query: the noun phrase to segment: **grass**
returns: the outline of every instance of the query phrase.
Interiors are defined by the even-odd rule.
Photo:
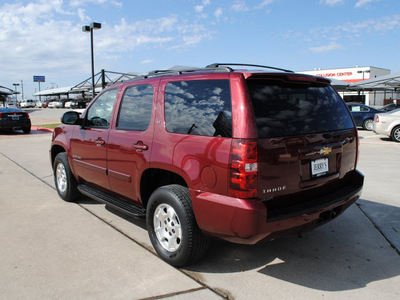
[[[52,124],[47,124],[37,125],[33,125],[33,126],[45,128],[53,129],[62,123],[54,123]]]

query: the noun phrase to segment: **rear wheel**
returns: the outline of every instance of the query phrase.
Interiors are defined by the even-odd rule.
[[[24,126],[23,131],[25,134],[29,134],[31,130],[31,129],[30,125],[29,127],[25,127]]]
[[[171,265],[179,267],[193,263],[201,258],[207,250],[209,242],[208,238],[203,235],[196,222],[191,204],[191,200],[188,188],[178,185],[167,185],[159,188],[153,192],[148,203],[146,219],[148,232],[150,239],[155,250],[162,259]]]
[[[363,123],[363,127],[366,131],[367,130],[371,131],[373,128],[373,119],[368,119],[364,121]]]
[[[56,155],[56,157],[54,161],[53,168],[54,179],[56,188],[59,195],[62,199],[68,202],[75,202],[79,195],[77,188],[77,182],[71,171],[69,164],[67,155],[64,151]]]
[[[400,142],[400,126],[396,126],[392,131],[391,136],[392,139],[397,142]]]

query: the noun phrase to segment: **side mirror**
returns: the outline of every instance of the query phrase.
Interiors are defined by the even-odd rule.
[[[64,124],[71,125],[80,125],[80,115],[78,112],[72,111],[67,111],[69,112],[65,112],[61,118],[61,122]]]

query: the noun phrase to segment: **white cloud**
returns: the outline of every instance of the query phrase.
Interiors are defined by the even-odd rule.
[[[344,49],[345,48],[341,45],[335,42],[331,42],[330,44],[321,46],[314,47],[310,47],[309,49],[311,52],[318,53],[322,53],[329,52],[331,51]]]
[[[246,5],[245,1],[241,0],[236,0],[231,7],[232,10],[240,12],[246,11],[250,10],[249,9]]]
[[[320,3],[321,4],[332,6],[342,4],[344,3],[344,0],[321,0]]]
[[[265,0],[263,1],[258,5],[254,8],[259,9],[263,9],[264,7],[269,5],[275,2],[277,0]]]
[[[356,8],[359,8],[364,6],[372,2],[378,1],[376,0],[359,0],[355,5]]]
[[[195,7],[195,11],[198,13],[201,13],[203,10],[204,6],[200,5],[196,5]]]
[[[218,20],[223,13],[223,9],[221,8],[217,8],[214,14],[215,15]]]
[[[142,61],[141,60],[141,64],[149,64],[154,62],[154,60],[152,59],[146,59]]]

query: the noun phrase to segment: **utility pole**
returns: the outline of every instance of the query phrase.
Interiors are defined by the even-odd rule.
[[[24,95],[23,84],[23,80],[21,80],[21,88],[22,96],[22,100],[24,100]]]

